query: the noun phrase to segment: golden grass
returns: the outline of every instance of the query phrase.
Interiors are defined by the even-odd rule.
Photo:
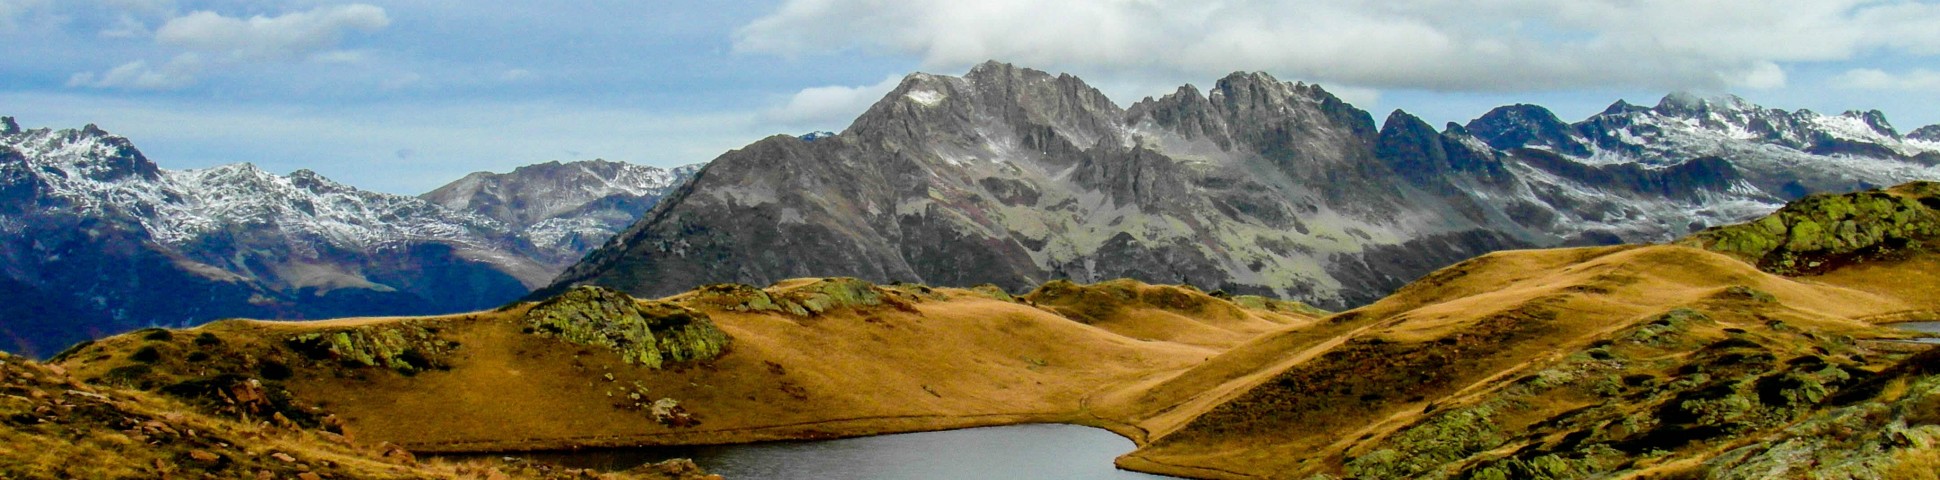
[[[1124,414],[1159,408],[1149,401],[1125,407],[1113,403],[1121,397],[1104,395],[1188,369],[1260,333],[1312,324],[1311,317],[1241,308],[1190,289],[1130,285],[1173,303],[1126,302],[1090,325],[1026,303],[1001,301],[968,290],[938,289],[921,301],[838,309],[812,316],[702,308],[734,340],[729,353],[712,361],[660,370],[627,365],[609,350],[577,346],[522,331],[523,308],[413,319],[461,346],[443,361],[449,368],[404,376],[383,369],[301,368],[285,383],[296,396],[343,417],[360,437],[392,441],[420,451],[473,451],[617,445],[720,443],[857,435],[1026,422],[1073,422],[1099,425],[1137,436]],[[204,373],[197,364],[173,361],[193,349],[186,338],[206,331],[223,339],[223,347],[266,357],[282,348],[279,339],[319,329],[382,326],[404,318],[364,318],[313,322],[226,321],[180,334],[155,369],[177,371],[176,381]],[[108,339],[68,361],[76,371],[95,376],[128,364],[127,353],[156,342],[125,336]],[[703,423],[690,427],[664,426],[630,405],[641,390],[644,402],[673,397]],[[779,282],[770,293],[809,286],[815,279]],[[1215,311],[1204,319],[1185,314]]]
[[[1143,470],[1217,478],[1281,477],[1340,471],[1341,461],[1422,418],[1428,409],[1473,404],[1503,390],[1510,381],[1673,308],[1698,308],[1715,314],[1717,324],[1693,329],[1696,338],[1725,339],[1727,329],[1753,331],[1777,322],[1860,339],[1893,336],[1860,319],[1940,308],[1932,257],[1865,265],[1809,278],[1775,277],[1724,255],[1674,246],[1628,246],[1497,252],[1443,269],[1372,305],[1322,318],[1243,308],[1188,288],[1110,282],[1050,296],[1041,290],[1012,303],[967,290],[936,289],[876,306],[840,307],[819,315],[737,311],[693,303],[734,339],[726,356],[658,371],[626,364],[610,351],[573,345],[522,331],[524,307],[409,320],[437,328],[439,338],[463,345],[441,361],[450,368],[405,376],[384,369],[302,368],[286,384],[298,397],[345,417],[356,434],[433,452],[633,445],[721,443],[833,437],[1025,422],[1068,422],[1110,427],[1144,447],[1119,462]],[[1303,373],[1304,381],[1385,382],[1402,396],[1367,398],[1314,396],[1323,413],[1227,436],[1209,436],[1194,428],[1212,413],[1231,414],[1258,390],[1294,373],[1323,367],[1340,371]],[[395,317],[306,322],[228,321],[190,331],[215,335],[231,353],[252,359],[281,358],[281,339],[318,329],[378,327],[408,319]],[[155,342],[125,336],[108,339],[66,361],[77,374],[97,376],[130,364],[129,353]],[[630,407],[636,392],[645,400],[675,398],[702,422],[694,427],[669,427]],[[1600,400],[1568,396],[1547,398],[1503,418],[1514,429]],[[214,373],[213,368],[174,360],[194,349],[181,334],[156,366],[176,380]],[[1436,385],[1405,385],[1404,368],[1439,367]],[[814,286],[815,278],[769,286],[770,294]],[[1426,363],[1444,343],[1460,355]],[[1382,353],[1420,350],[1432,356],[1384,358]]]
[[[1495,252],[1439,271],[1372,305],[1324,319],[1328,327],[1268,334],[1194,369],[1126,396],[1160,396],[1186,405],[1147,419],[1155,434],[1152,443],[1120,461],[1156,472],[1218,477],[1299,477],[1314,473],[1338,472],[1339,461],[1401,427],[1420,421],[1429,402],[1442,406],[1471,403],[1494,393],[1532,366],[1555,362],[1563,353],[1581,351],[1591,342],[1677,307],[1698,306],[1725,313],[1717,325],[1694,334],[1724,337],[1723,328],[1744,330],[1776,320],[1821,332],[1866,338],[1894,336],[1856,319],[1888,313],[1940,307],[1940,296],[1928,295],[1931,285],[1901,286],[1902,279],[1932,276],[1933,258],[1871,266],[1862,274],[1835,273],[1824,278],[1794,279],[1767,274],[1730,257],[1690,248],[1663,245]],[[1492,335],[1502,343],[1478,349],[1484,356],[1463,356],[1449,386],[1430,389],[1418,398],[1341,398],[1327,401],[1352,408],[1319,407],[1333,412],[1295,421],[1277,420],[1273,427],[1241,434],[1179,435],[1195,428],[1187,425],[1219,407],[1229,409],[1249,392],[1330,352],[1345,351],[1347,342],[1373,342],[1366,345],[1426,345],[1473,340],[1489,333],[1481,326],[1503,318],[1530,318],[1508,324],[1540,327],[1545,331],[1519,334],[1512,330]],[[1513,427],[1597,400],[1585,398],[1535,406],[1505,422]],[[1723,293],[1733,285],[1771,294],[1771,303],[1729,298]],[[1380,359],[1371,357],[1368,375],[1387,375]],[[1163,392],[1205,391],[1198,397]]]

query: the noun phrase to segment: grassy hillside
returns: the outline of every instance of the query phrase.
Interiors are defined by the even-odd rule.
[[[428,318],[377,318],[295,323],[234,320],[181,331],[154,331],[109,338],[62,354],[58,361],[84,378],[107,385],[172,392],[227,378],[261,379],[287,391],[291,419],[305,423],[315,410],[337,415],[360,437],[393,442],[416,451],[469,451],[587,446],[716,443],[843,436],[1023,422],[1075,422],[1135,432],[1136,427],[1094,413],[1097,395],[1184,370],[1260,334],[1313,324],[1315,311],[1301,305],[1249,297],[1223,299],[1186,287],[1152,286],[1123,281],[1087,286],[1057,283],[1019,297],[994,289],[940,289],[911,285],[878,286],[851,279],[801,279],[763,288],[716,284],[662,300],[638,300],[607,290],[579,289],[552,301],[509,306],[497,311]]]
[[[1940,451],[1940,355],[1881,323],[1940,319],[1940,250],[1934,249],[1937,184],[1919,183],[1843,196],[1812,196],[1757,222],[1709,229],[1675,244],[1495,252],[1442,269],[1369,306],[1334,314],[1291,302],[1120,280],[1090,285],[1054,281],[1019,296],[991,287],[964,289],[872,284],[847,278],[793,279],[769,286],[713,285],[650,301],[587,286],[550,299],[462,315],[299,322],[223,321],[188,330],[146,330],[75,347],[53,361],[86,384],[228,418],[341,434],[421,452],[713,443],[820,438],[1028,422],[1066,422],[1110,428],[1142,446],[1118,461],[1127,468],[1206,478],[1932,478]],[[238,402],[238,386],[256,386],[246,405]]]
[[[347,433],[333,418],[325,417],[305,426],[279,413],[281,396],[260,382],[232,384],[222,389],[220,408],[198,408],[158,394],[86,384],[59,366],[40,364],[25,358],[0,353],[0,456],[0,478],[23,479],[286,478],[311,479],[711,479],[687,461],[674,461],[616,473],[584,471],[519,462],[487,461],[451,462],[433,460],[421,462],[390,443],[365,439]]]
[[[1317,475],[1368,478],[1576,478],[1594,475],[1753,478],[1910,472],[1933,464],[1940,420],[1925,412],[1940,405],[1940,378],[1929,375],[1936,357],[1916,346],[1888,341],[1903,334],[1874,323],[1940,318],[1936,261],[1920,223],[1932,213],[1922,199],[1931,185],[1916,184],[1844,197],[1813,197],[1749,226],[1714,228],[1680,244],[1718,248],[1724,254],[1682,246],[1638,246],[1499,252],[1443,269],[1377,303],[1322,319],[1327,327],[1269,334],[1152,389],[1198,390],[1218,384],[1216,400],[1192,403],[1188,413],[1156,417],[1151,444],[1121,459],[1121,465],[1146,470],[1218,478],[1304,478]],[[1796,238],[1750,254],[1718,238],[1749,238],[1746,228]],[[1800,232],[1805,222],[1824,222],[1845,241],[1823,242]],[[1873,202],[1880,208],[1824,207]],[[1900,226],[1875,228],[1881,218]]]

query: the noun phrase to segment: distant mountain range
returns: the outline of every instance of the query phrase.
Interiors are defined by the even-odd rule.
[[[224,317],[305,318],[450,312],[492,307],[524,295],[645,211],[662,194],[687,179],[697,168],[664,169],[603,161],[537,164],[505,174],[477,173],[419,198],[363,191],[303,170],[279,176],[245,163],[178,172],[157,167],[128,140],[90,125],[80,130],[21,129],[12,118],[0,119],[0,283],[6,321],[0,323],[0,349],[44,355],[79,340],[148,325],[186,325]]]
[[[1401,110],[1380,122],[1316,85],[1283,82],[1261,73],[1235,73],[1203,91],[1192,85],[1121,108],[1079,79],[990,61],[959,77],[914,73],[841,133],[773,136],[700,165],[668,170],[600,160],[532,165],[506,173],[476,173],[416,198],[363,191],[303,170],[279,176],[244,163],[182,172],[160,169],[124,138],[92,126],[76,130],[22,129],[9,117],[0,126],[0,315],[0,348],[44,355],[74,341],[148,325],[185,325],[224,317],[305,318],[450,312],[492,307],[524,295],[547,295],[577,284],[607,285],[641,296],[667,295],[716,281],[765,285],[784,278],[831,276],[963,286],[990,283],[1015,291],[1060,278],[1088,283],[1122,277],[1302,300],[1332,309],[1364,304],[1427,272],[1488,251],[1527,247],[1661,241],[1760,215],[1802,195],[1940,178],[1940,125],[1899,134],[1878,111],[1833,115],[1762,108],[1735,97],[1668,96],[1652,108],[1618,102],[1600,114],[1569,124],[1538,105],[1506,105],[1466,124],[1436,128]]]
[[[1664,241],[1715,225],[1751,219],[1811,192],[1854,190],[1940,177],[1940,125],[1900,135],[1878,111],[1833,115],[1762,108],[1735,97],[1668,96],[1651,108],[1622,103],[1573,125],[1532,104],[1501,107],[1469,123],[1436,128],[1399,110],[1381,122],[1316,85],[1283,82],[1261,73],[1234,73],[1203,92],[1192,85],[1122,108],[1078,78],[990,61],[959,77],[914,73],[838,135],[774,136],[720,156],[636,223],[533,297],[581,284],[604,285],[645,296],[667,295],[714,281],[763,285],[790,277],[833,276],[960,286],[990,283],[1015,291],[1060,277],[1088,283],[1119,277],[1287,297],[1334,309],[1364,304],[1429,271],[1485,252],[1509,248]]]

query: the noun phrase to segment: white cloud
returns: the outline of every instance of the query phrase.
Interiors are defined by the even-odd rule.
[[[253,16],[248,18],[230,17],[209,11],[200,11],[172,19],[157,30],[155,37],[158,43],[191,50],[226,54],[238,59],[253,60],[274,60],[300,57],[328,50],[337,44],[346,31],[375,31],[387,27],[391,21],[382,8],[366,4],[351,4],[318,8],[273,17]]]
[[[19,28],[19,19],[47,4],[47,0],[0,0],[0,32],[10,32]]]
[[[138,60],[129,62],[98,74],[85,72],[74,74],[67,83],[67,87],[112,88],[143,90],[170,90],[185,87],[195,82],[195,73],[202,68],[203,62],[194,54],[183,54],[158,67],[151,67],[146,61]]]
[[[71,75],[67,87],[161,90],[179,89],[193,84],[204,70],[253,62],[285,62],[304,59],[324,63],[354,64],[365,60],[365,52],[334,49],[347,31],[375,31],[389,26],[390,19],[382,8],[363,3],[322,7],[275,16],[230,17],[210,11],[198,11],[170,19],[153,33],[156,44],[183,52],[158,67],[145,60],[131,61],[103,72],[82,72]],[[102,0],[125,10],[112,27],[101,31],[99,35],[106,38],[128,38],[148,35],[146,25],[129,12],[154,12],[168,7],[167,2],[159,0]],[[392,78],[380,83],[381,88],[395,90],[420,81],[414,74]]]
[[[1917,69],[1898,74],[1889,73],[1878,69],[1852,69],[1833,79],[1833,84],[1842,88],[1870,90],[1890,90],[1931,92],[1940,89],[1940,71]]]
[[[858,86],[828,86],[808,88],[799,91],[791,96],[785,105],[763,112],[764,119],[785,125],[827,129],[836,129],[857,117],[899,84],[903,76],[893,75],[874,85]]]
[[[734,38],[736,51],[796,56],[856,50],[918,56],[927,69],[956,69],[990,58],[1061,70],[1161,72],[1202,78],[1237,70],[1262,70],[1285,76],[1377,88],[1484,91],[1625,87],[1672,88],[1776,88],[1785,85],[1786,63],[1840,61],[1881,50],[1915,54],[1940,54],[1940,5],[1909,0],[1745,0],[1693,2],[1681,0],[1496,0],[1480,2],[1449,0],[1196,1],[1188,0],[989,0],[970,2],[954,0],[788,0],[768,15],[741,27]]]

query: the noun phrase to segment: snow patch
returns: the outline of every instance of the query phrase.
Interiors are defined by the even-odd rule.
[[[905,94],[905,98],[924,106],[935,106],[940,104],[947,96],[937,91],[924,89],[925,90],[913,90]]]

